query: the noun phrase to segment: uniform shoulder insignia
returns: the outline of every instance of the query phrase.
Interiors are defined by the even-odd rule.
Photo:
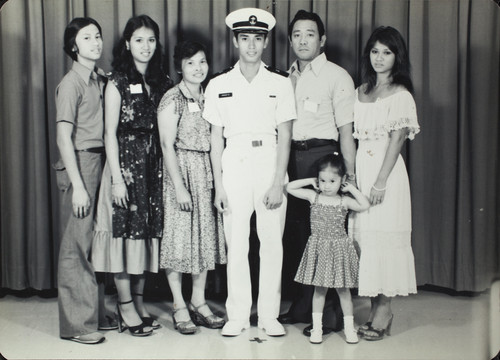
[[[282,76],[287,77],[289,76],[289,73],[285,71],[277,69],[273,67],[267,66],[265,66],[266,69],[271,72],[278,74]]]
[[[217,73],[213,74],[211,78],[215,78],[220,75],[224,74],[230,71],[235,67],[232,66],[230,67],[225,69]]]

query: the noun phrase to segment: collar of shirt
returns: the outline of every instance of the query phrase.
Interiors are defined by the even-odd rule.
[[[98,79],[98,75],[101,76],[105,76],[104,70],[97,68],[97,73],[94,71],[88,68],[76,61],[74,61],[72,66],[72,70],[75,71],[85,82],[88,86],[90,78],[91,79],[96,80]]]
[[[179,84],[179,89],[183,96],[187,99],[192,101],[193,102],[197,102],[197,100],[193,97],[184,80],[180,80],[182,81]],[[202,102],[204,98],[204,94],[203,89],[200,84],[201,91],[201,95],[199,101]]]
[[[270,72],[266,70],[265,66],[267,65],[265,63],[261,61],[258,72],[254,78],[251,83],[255,83],[253,82],[261,78],[265,78]],[[241,71],[240,62],[239,60],[234,66],[233,71],[232,71],[234,75],[235,76],[243,78],[246,82],[248,82]]]
[[[299,77],[301,73],[302,73],[310,69],[311,69],[315,76],[318,76],[322,68],[327,62],[326,54],[322,53],[319,55],[314,59],[301,71],[299,69],[298,60],[295,60],[291,67],[290,68],[289,73],[294,76]]]

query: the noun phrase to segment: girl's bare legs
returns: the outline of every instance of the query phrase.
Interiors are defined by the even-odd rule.
[[[346,288],[337,288],[335,289],[339,295],[340,303],[344,316],[353,316],[353,306],[351,294],[350,289]]]
[[[312,312],[315,313],[323,313],[326,295],[328,291],[328,289],[329,288],[316,286],[314,289],[314,291],[312,303]]]
[[[142,321],[134,305],[134,302],[128,302],[132,299],[130,282],[130,275],[126,273],[115,273],[114,276],[115,284],[117,289],[119,306],[120,312],[122,316],[125,323],[130,327],[141,325]],[[119,304],[121,303],[127,303],[125,304]]]

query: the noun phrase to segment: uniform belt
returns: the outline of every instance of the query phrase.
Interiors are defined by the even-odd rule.
[[[105,147],[95,147],[91,148],[81,149],[75,150],[78,152],[82,152],[99,153],[105,153]]]
[[[332,145],[336,145],[337,143],[338,142],[332,139],[322,139],[312,138],[312,139],[297,141],[299,140],[292,140],[291,147],[294,150],[302,151],[306,151],[312,148],[323,146]]]
[[[272,144],[276,145],[277,141],[276,136],[267,134],[264,135],[260,134],[251,134],[247,135],[236,135],[227,139],[227,144],[231,146],[246,147],[250,146],[256,148],[254,147],[259,147],[268,146]]]

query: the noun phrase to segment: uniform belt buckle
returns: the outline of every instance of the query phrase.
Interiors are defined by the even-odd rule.
[[[262,140],[253,140],[252,143],[252,147],[258,147],[262,146]]]

